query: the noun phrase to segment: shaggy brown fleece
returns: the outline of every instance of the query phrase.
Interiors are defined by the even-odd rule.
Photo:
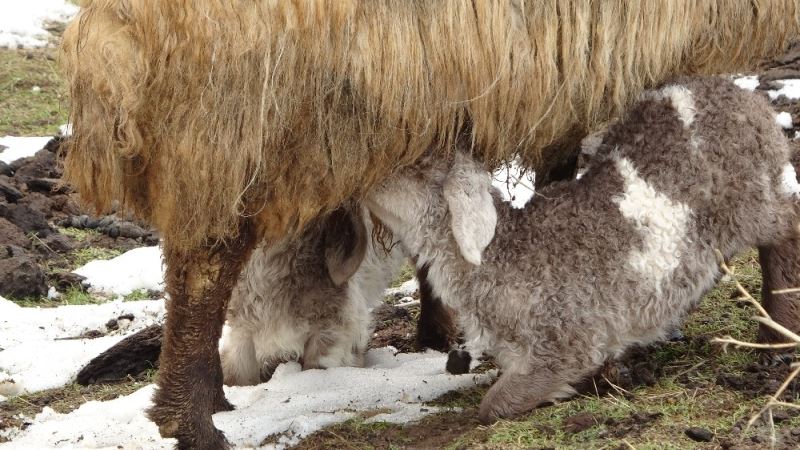
[[[459,136],[470,136],[476,153],[491,164],[519,153],[527,166],[543,168],[569,146],[547,146],[619,113],[644,89],[677,74],[736,70],[779,50],[798,32],[798,0],[599,1],[565,0],[518,1],[236,0],[89,0],[64,34],[62,60],[72,96],[73,144],[67,156],[66,178],[98,209],[108,209],[115,200],[158,227],[171,245],[188,248],[210,239],[233,237],[242,215],[258,215],[262,233],[276,238],[352,196],[357,197],[399,167],[411,164],[429,147],[444,149]]]

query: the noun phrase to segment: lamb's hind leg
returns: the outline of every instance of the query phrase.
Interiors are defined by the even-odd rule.
[[[770,247],[759,247],[759,258],[763,276],[762,299],[763,305],[766,310],[775,321],[795,333],[800,333],[800,292],[792,292],[780,294],[772,293],[777,290],[800,287],[800,237],[795,236]],[[766,326],[761,325],[758,338],[760,342],[771,343],[789,342],[788,338]]]
[[[217,449],[228,447],[224,435],[214,427],[211,416],[215,412],[233,408],[225,399],[222,387],[223,376],[221,368],[218,347],[228,301],[241,269],[256,241],[255,234],[250,226],[242,226],[238,237],[224,244],[218,243],[187,250],[165,242],[166,284],[170,299],[168,303],[157,390],[149,416],[159,427],[162,437],[175,437],[178,441],[178,448]]]
[[[490,389],[482,400],[479,411],[479,418],[482,423],[487,424],[501,418],[513,417],[527,412],[544,403],[573,395],[575,391],[568,383],[564,377],[544,368],[539,368],[527,374],[513,373],[504,373]]]

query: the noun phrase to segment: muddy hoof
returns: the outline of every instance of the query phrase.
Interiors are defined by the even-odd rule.
[[[221,431],[215,428],[210,416],[205,417],[195,414],[177,414],[169,408],[154,406],[148,412],[150,419],[158,426],[159,434],[164,438],[174,438],[178,441],[176,447],[178,449],[224,450],[232,448]]]

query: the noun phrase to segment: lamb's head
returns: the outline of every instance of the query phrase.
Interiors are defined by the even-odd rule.
[[[442,236],[433,237],[430,227],[440,228],[445,222],[450,224],[449,230],[463,257],[472,264],[480,265],[483,251],[493,239],[497,218],[490,175],[484,167],[462,152],[457,152],[452,161],[425,161],[419,165],[404,169],[374,188],[366,198],[366,205],[404,244],[411,253],[419,253],[426,239],[438,239]]]

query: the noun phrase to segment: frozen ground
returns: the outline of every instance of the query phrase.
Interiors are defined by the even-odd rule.
[[[0,47],[19,48],[33,48],[46,46],[49,42],[50,34],[46,29],[47,24],[53,22],[65,22],[77,13],[79,8],[65,0],[1,0],[0,5]]]
[[[301,438],[325,426],[357,417],[367,417],[372,421],[407,422],[438,411],[436,407],[422,404],[451,390],[465,388],[490,382],[493,374],[470,374],[455,376],[444,373],[446,355],[436,352],[395,355],[391,348],[369,350],[364,368],[342,368],[301,371],[297,363],[288,363],[280,367],[269,382],[258,386],[226,388],[226,396],[238,408],[234,411],[215,414],[214,422],[235,446],[242,448],[280,448],[295,443]],[[156,426],[144,417],[153,389],[152,384],[130,395],[106,402],[88,402],[69,414],[58,414],[48,408],[38,415],[24,431],[18,431],[11,442],[0,446],[7,449],[87,448],[170,449],[175,441],[160,438]]]
[[[79,370],[90,360],[125,337],[145,327],[162,321],[164,312],[163,300],[128,302],[116,301],[99,305],[64,306],[54,308],[24,308],[0,297],[0,395],[7,396],[64,386],[72,381]],[[100,331],[104,336],[92,339],[80,338],[90,331]],[[107,325],[111,320],[118,329],[111,332],[107,329]]]

